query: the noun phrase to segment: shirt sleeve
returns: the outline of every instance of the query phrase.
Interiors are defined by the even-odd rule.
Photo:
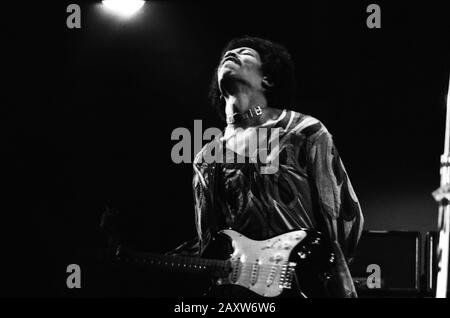
[[[216,221],[214,218],[212,209],[213,203],[213,190],[214,185],[215,165],[213,164],[202,163],[196,158],[193,165],[193,180],[192,184],[194,205],[195,221],[197,236],[191,240],[184,243],[170,253],[191,256],[201,256],[211,239],[211,233],[215,233]]]
[[[309,151],[312,175],[318,194],[320,207],[324,216],[327,227],[333,241],[338,243],[347,261],[350,261],[354,255],[363,227],[363,216],[360,205],[349,178],[347,172],[336,148],[333,142],[332,135],[328,132],[324,126],[320,124],[321,128],[318,132],[314,134],[309,142]]]

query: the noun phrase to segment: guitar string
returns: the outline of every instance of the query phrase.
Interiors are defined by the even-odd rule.
[[[208,268],[208,265],[197,265],[197,267],[193,267],[188,265],[184,267],[181,263],[178,267],[177,264],[172,265],[170,264],[158,264],[164,266],[169,266],[173,268],[177,267],[183,269],[196,271],[207,270],[215,270],[212,268]],[[277,271],[281,270],[283,265],[260,265],[258,269],[256,271],[263,274],[269,273],[272,271],[278,272]],[[238,270],[242,273],[251,272],[253,271],[252,267],[246,267],[248,268]],[[233,269],[231,269],[232,273]]]
[[[201,262],[197,262],[197,260],[195,264],[191,263],[189,264],[185,264],[189,262],[172,261],[174,262],[168,261],[153,261],[149,260],[151,261],[146,261],[146,263],[157,265],[168,265],[175,264],[179,265],[192,267],[193,266],[212,266],[212,267],[216,266],[222,267],[226,267],[226,265],[212,263],[209,261]],[[254,262],[240,261],[239,264],[244,265],[248,265],[252,266],[256,265],[261,268],[267,267],[271,267],[275,266],[278,267],[282,266],[286,266],[291,262],[286,261],[281,264],[261,264]],[[233,266],[234,261],[229,261],[230,265]],[[217,261],[212,261],[215,262]]]
[[[268,274],[273,271],[274,272],[276,273],[280,271],[280,267],[276,267],[275,269],[270,268],[266,268],[258,270],[256,270],[256,272],[258,275],[263,274]],[[244,275],[246,274],[251,275],[252,273],[252,269],[250,268],[246,269],[239,269],[240,275]],[[189,268],[187,269],[192,269],[193,271],[197,270],[199,271],[207,269],[208,268],[201,267],[197,267],[199,268]],[[233,272],[230,272],[230,276],[232,273]],[[174,265],[173,267],[175,267]]]
[[[239,276],[244,276],[248,275],[250,276],[255,275],[259,276],[263,275],[267,275],[267,276],[272,272],[274,272],[274,276],[275,275],[281,274],[279,271],[283,269],[280,267],[284,265],[275,265],[271,266],[267,265],[267,266],[261,269],[256,270],[256,274],[252,274],[253,268],[251,267],[246,267],[239,269]],[[203,267],[193,268],[190,267],[189,269],[196,270],[202,270],[207,269]],[[234,275],[231,271],[229,275]]]

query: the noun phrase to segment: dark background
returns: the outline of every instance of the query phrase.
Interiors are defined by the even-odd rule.
[[[126,242],[134,247],[145,251],[164,252],[195,236],[191,182],[192,170],[189,164],[174,164],[170,156],[172,147],[171,132],[178,127],[193,129],[194,119],[203,119],[203,127],[223,127],[207,100],[208,87],[222,48],[231,38],[245,34],[264,37],[285,45],[293,55],[299,82],[297,103],[287,107],[319,118],[332,133],[362,206],[368,230],[407,230],[424,232],[436,229],[438,209],[430,194],[439,184],[439,157],[443,150],[446,93],[448,87],[450,63],[448,11],[442,6],[404,2],[387,3],[376,1],[381,7],[381,29],[367,29],[367,0],[347,4],[321,1],[283,2],[173,2],[151,1],[130,21],[120,21],[104,12],[100,2],[79,2],[82,14],[82,29],[67,29],[66,24],[66,6],[70,2],[44,6],[36,3],[11,6],[1,14],[4,22],[2,104],[0,116],[0,142],[2,197],[0,210],[2,214],[2,296],[156,296],[188,293],[196,278],[188,277],[182,284],[170,285],[180,280],[180,276],[110,268],[101,259],[108,240],[98,225],[106,206],[120,211]],[[66,266],[72,263],[80,264],[82,271],[82,290],[66,289]]]

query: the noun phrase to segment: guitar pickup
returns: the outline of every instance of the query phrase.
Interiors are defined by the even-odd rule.
[[[251,274],[250,281],[251,285],[255,285],[258,279],[260,265],[259,264],[259,260],[256,260],[255,263],[252,264]]]

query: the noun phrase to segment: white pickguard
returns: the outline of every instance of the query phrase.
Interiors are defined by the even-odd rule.
[[[223,230],[222,232],[231,238],[234,251],[231,257],[234,271],[226,278],[218,281],[218,284],[236,284],[247,288],[260,295],[268,297],[272,297],[280,295],[284,288],[290,288],[285,285],[291,283],[286,281],[286,270],[289,264],[291,268],[296,265],[289,262],[290,253],[296,245],[304,239],[307,235],[306,231],[300,230],[286,233],[264,241],[258,241],[252,240],[233,230]]]

